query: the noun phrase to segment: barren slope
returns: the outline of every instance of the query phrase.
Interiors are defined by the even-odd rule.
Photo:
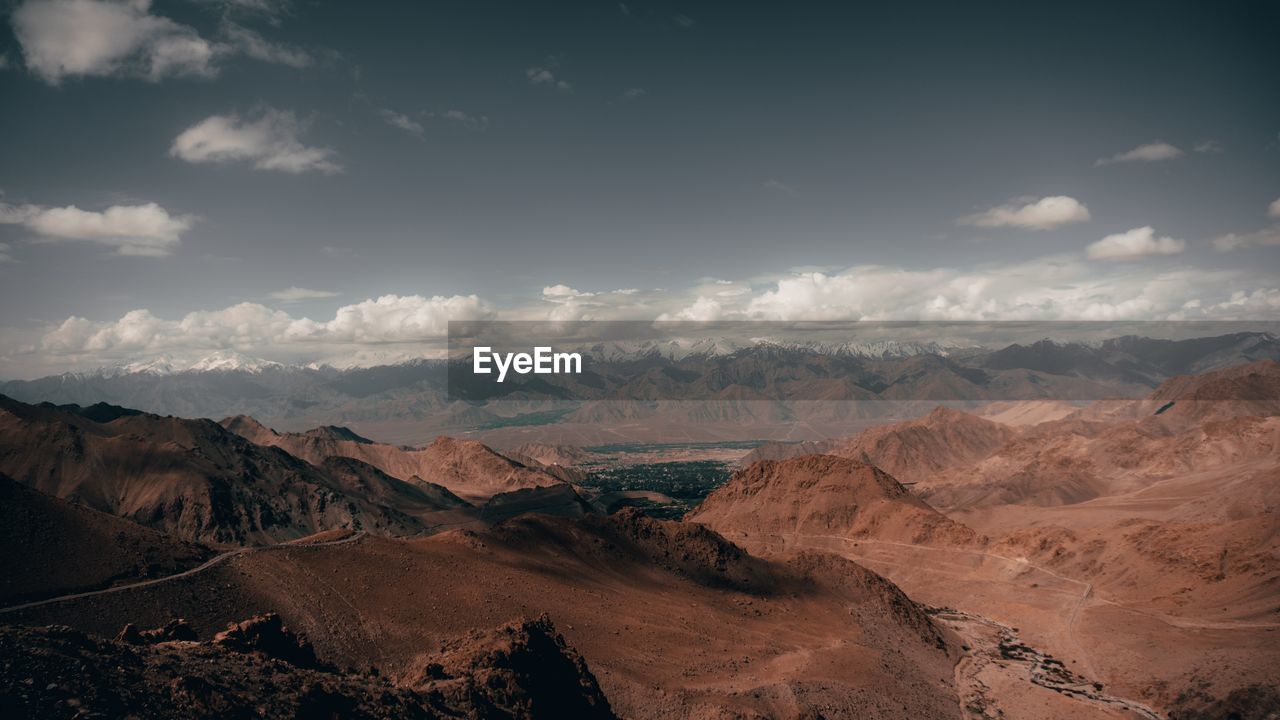
[[[481,502],[497,494],[530,488],[552,486],[564,481],[538,467],[530,467],[503,456],[474,440],[461,440],[440,436],[429,447],[418,449],[371,442],[343,428],[320,428],[302,433],[278,433],[245,416],[236,416],[220,421],[224,427],[258,445],[281,448],[314,464],[320,464],[330,457],[353,458],[378,468],[388,475],[410,482],[423,481],[440,485],[469,502]]]
[[[196,566],[213,555],[213,551],[197,544],[182,541],[125,520],[31,490],[4,475],[0,475],[0,606],[106,586],[114,583],[167,575]]]
[[[945,517],[911,494],[893,478],[875,466],[836,456],[816,455],[778,461],[762,460],[739,472],[714,492],[687,518],[731,537],[793,533],[850,537],[872,537],[918,543],[967,543],[979,540],[975,532]]]
[[[430,528],[430,520],[414,516],[432,501],[429,494],[407,488],[380,474],[365,474],[364,483],[379,486],[377,492],[350,487],[350,475],[333,475],[279,449],[257,446],[207,420],[189,420],[129,412],[97,422],[74,409],[27,405],[0,396],[0,471],[28,486],[55,497],[74,498],[85,505],[193,541],[242,544],[292,539],[335,528],[360,528],[382,533],[411,534]],[[456,498],[430,510],[455,509]]]
[[[422,671],[425,656],[460,634],[545,612],[587,662],[616,712],[631,718],[810,717],[951,717],[957,709],[948,641],[923,612],[891,584],[852,563],[827,556],[802,555],[784,564],[756,560],[701,526],[654,521],[630,512],[607,518],[559,519],[527,516],[485,532],[456,531],[414,541],[367,537],[339,546],[287,548],[238,556],[204,573],[170,583],[27,611],[9,619],[38,624],[61,622],[104,634],[131,620],[145,626],[161,624],[173,615],[185,616],[203,636],[236,618],[274,609],[313,640],[320,658],[345,666],[377,665],[385,675],[402,680]]]

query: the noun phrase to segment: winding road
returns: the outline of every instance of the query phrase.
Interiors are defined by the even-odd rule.
[[[366,532],[362,530],[346,537],[335,540],[307,543],[297,541],[267,545],[243,547],[224,552],[193,568],[167,576],[90,591],[85,591],[29,602],[0,609],[0,615],[63,602],[148,587],[177,580],[195,575],[237,556],[251,553],[292,548],[305,548],[334,546],[354,542],[365,536]]]

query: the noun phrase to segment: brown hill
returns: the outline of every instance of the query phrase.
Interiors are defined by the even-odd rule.
[[[365,484],[377,485],[378,502],[369,499],[368,487],[353,493],[350,475],[334,475],[278,449],[258,446],[208,420],[188,420],[144,414],[124,414],[102,423],[63,408],[27,405],[0,396],[0,471],[29,487],[59,498],[72,498],[85,505],[192,541],[242,544],[293,539],[335,528],[356,528],[391,534],[414,534],[430,528],[430,518],[418,517],[430,495],[412,491],[382,475],[363,474]],[[456,499],[429,511],[456,509]]]
[[[716,490],[687,518],[731,537],[806,535],[863,538],[918,543],[968,543],[979,539],[973,531],[943,516],[910,493],[892,477],[873,465],[830,455],[814,455],[779,461],[760,461],[737,473],[724,485]]]
[[[1280,364],[1272,359],[1257,362],[1195,376],[1179,376],[1166,381],[1149,396],[1149,403],[1156,406],[1155,412],[1165,420],[1185,424],[1247,416],[1267,416],[1280,415]]]
[[[482,661],[453,661],[454,639],[522,617],[546,614],[590,668],[614,711],[628,718],[949,717],[959,704],[953,682],[954,646],[922,610],[888,582],[850,561],[805,554],[784,562],[755,559],[701,526],[659,521],[629,512],[607,517],[562,518],[524,516],[483,532],[455,531],[412,540],[367,536],[338,546],[283,546],[244,554],[182,580],[22,611],[12,620],[26,625],[69,624],[83,631],[110,634],[127,622],[150,628],[184,616],[202,638],[240,618],[274,611],[309,638],[320,661],[343,667],[376,667],[393,682],[390,691],[430,678],[447,682],[461,670],[500,674],[507,665],[500,640],[521,630],[480,641]],[[538,661],[551,671],[560,660]]]
[[[1006,425],[957,410],[939,406],[926,416],[913,420],[871,428],[836,446],[830,453],[875,465],[904,482],[915,482],[947,468],[968,465],[992,454],[1016,435],[1016,431]]]
[[[558,465],[570,467],[589,461],[593,455],[578,446],[529,442],[510,448],[510,452],[531,458],[545,465]],[[505,450],[503,454],[509,454]]]
[[[804,441],[792,443],[776,442],[765,442],[753,449],[737,462],[738,467],[748,467],[755,462],[763,460],[780,460],[807,455],[830,454],[838,441]]]
[[[34,491],[0,474],[0,607],[77,591],[92,590],[121,582],[170,575],[196,566],[213,555],[213,551],[201,545],[182,541],[120,518]]]
[[[392,477],[408,481],[414,478],[441,486],[468,502],[482,502],[497,494],[521,489],[556,485],[564,481],[539,467],[530,467],[503,456],[475,440],[456,440],[441,435],[427,448],[418,449],[371,442],[341,428],[321,428],[303,433],[279,433],[246,416],[234,416],[221,421],[222,427],[258,445],[281,448],[290,454],[318,465],[331,457],[353,458],[373,466]]]
[[[1109,598],[1131,605],[1182,615],[1238,619],[1270,620],[1275,614],[1276,587],[1280,585],[1280,515],[1265,514],[1223,523],[1168,522],[1132,519],[1096,527],[1072,529],[1059,526],[1043,526],[1014,531],[993,547],[994,552],[1026,558],[1071,577],[1088,580]]]

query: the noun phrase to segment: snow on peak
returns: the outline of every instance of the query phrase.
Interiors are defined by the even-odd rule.
[[[256,373],[261,372],[266,369],[284,367],[281,363],[249,357],[234,351],[220,351],[203,358],[190,365],[187,370],[193,372],[211,372],[242,371]]]

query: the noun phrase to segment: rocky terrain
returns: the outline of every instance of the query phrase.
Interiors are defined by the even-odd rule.
[[[298,433],[279,433],[246,416],[238,416],[221,420],[221,426],[254,443],[266,447],[279,447],[294,456],[317,464],[330,457],[353,458],[378,468],[389,475],[419,484],[428,483],[440,486],[469,501],[484,501],[500,493],[531,488],[554,486],[565,481],[541,469],[541,464],[526,465],[499,454],[474,440],[459,440],[441,436],[425,448],[419,449],[377,443],[361,437],[348,429],[329,426]]]
[[[784,533],[804,535],[831,535],[848,538],[866,537],[912,543],[928,544],[936,542],[966,544],[981,540],[975,532],[931,508],[877,466],[830,455],[810,455],[780,461],[762,460],[736,473],[729,482],[712,493],[687,519],[735,536],[769,536]]]
[[[207,547],[152,530],[129,521],[29,489],[4,475],[0,475],[0,605],[4,606],[84,590],[89,590],[124,582],[168,575],[194,567],[213,556],[214,552]]]
[[[191,541],[240,544],[289,540],[329,529],[347,527],[394,534],[414,534],[439,523],[439,513],[458,509],[460,503],[440,488],[422,482],[416,487],[378,472],[374,467],[346,464],[333,473],[277,449],[258,446],[212,422],[125,412],[113,417],[83,413],[77,406],[26,405],[0,396],[0,472],[49,496],[74,499],[79,503]]]
[[[193,718],[197,717],[314,718],[566,718],[615,718],[589,667],[546,619],[516,622],[455,639],[435,654],[421,658],[418,671],[395,679],[373,672],[340,671],[317,660],[309,643],[285,627],[278,615],[267,614],[236,623],[202,642],[185,623],[140,633],[130,624],[114,641],[61,626],[0,628],[0,711],[8,718],[67,717],[103,717]]]
[[[1265,361],[1167,381],[1146,397],[1067,409],[1058,403],[942,409],[819,444],[765,447],[681,522],[656,520],[630,508],[606,516],[553,471],[584,459],[574,447],[527,445],[500,454],[475,441],[439,438],[422,450],[377,443],[337,425],[283,434],[242,416],[219,423],[158,416],[108,405],[52,406],[0,400],[0,454],[5,584],[0,631],[0,708],[7,716],[273,717],[568,717],[692,718],[927,717],[1262,718],[1276,691],[1280,533],[1276,473],[1280,460],[1278,364]]]
[[[886,580],[846,560],[823,554],[801,554],[784,562],[760,561],[702,526],[653,520],[630,511],[609,517],[557,518],[530,514],[482,531],[452,531],[411,541],[364,535],[342,543],[285,546],[240,553],[204,571],[165,582],[4,613],[3,620],[29,627],[63,624],[93,635],[112,636],[125,624],[160,628],[180,616],[203,639],[241,618],[274,612],[310,639],[319,662],[371,672],[411,687],[426,678],[458,678],[456,661],[440,659],[436,647],[449,656],[456,638],[504,624],[513,617],[547,615],[592,671],[615,713],[627,717],[721,717],[727,712],[748,717],[863,716],[947,716],[957,705],[951,670],[959,649],[917,604]]]
[[[1274,635],[1280,631],[1280,499],[1276,482],[1280,459],[1280,364],[1264,361],[1168,380],[1144,399],[1100,402],[1063,414],[1061,408],[1001,406],[992,414],[1013,420],[1003,424],[952,409],[939,409],[919,419],[877,427],[820,448],[853,463],[870,463],[912,480],[910,503],[925,501],[949,521],[973,528],[976,539],[907,533],[880,507],[902,493],[896,487],[869,501],[863,488],[887,485],[849,480],[824,487],[809,470],[813,463],[828,468],[819,476],[834,477],[831,456],[804,456],[752,464],[712,496],[691,518],[741,542],[753,552],[784,556],[799,549],[822,549],[851,558],[883,573],[917,599],[962,613],[950,624],[972,647],[991,646],[985,638],[1018,629],[1038,653],[1051,652],[1098,697],[1062,707],[1008,674],[1009,663],[967,665],[968,695],[978,716],[1052,717],[1086,711],[1110,718],[1127,704],[1140,717],[1267,717],[1266,699],[1276,692]]]
[[[662,441],[670,438],[812,440],[850,432],[865,418],[878,423],[920,415],[919,409],[892,410],[888,403],[1094,400],[1145,395],[1171,376],[1202,373],[1262,359],[1280,359],[1280,345],[1273,334],[1222,327],[1216,336],[1172,341],[1126,335],[1091,344],[1049,341],[955,347],[926,343],[817,344],[757,342],[706,344],[676,354],[650,343],[598,355],[588,373],[562,386],[511,387],[494,397],[492,387],[448,395],[448,365],[442,361],[416,360],[400,364],[348,369],[290,366],[244,358],[181,365],[161,362],[0,383],[0,393],[25,401],[86,404],[106,401],[159,414],[213,418],[250,415],[273,427],[297,432],[335,422],[377,440],[418,445],[434,435],[478,431],[491,446],[514,447],[526,442],[591,445],[615,441]],[[619,434],[615,424],[629,420],[628,431]]]

